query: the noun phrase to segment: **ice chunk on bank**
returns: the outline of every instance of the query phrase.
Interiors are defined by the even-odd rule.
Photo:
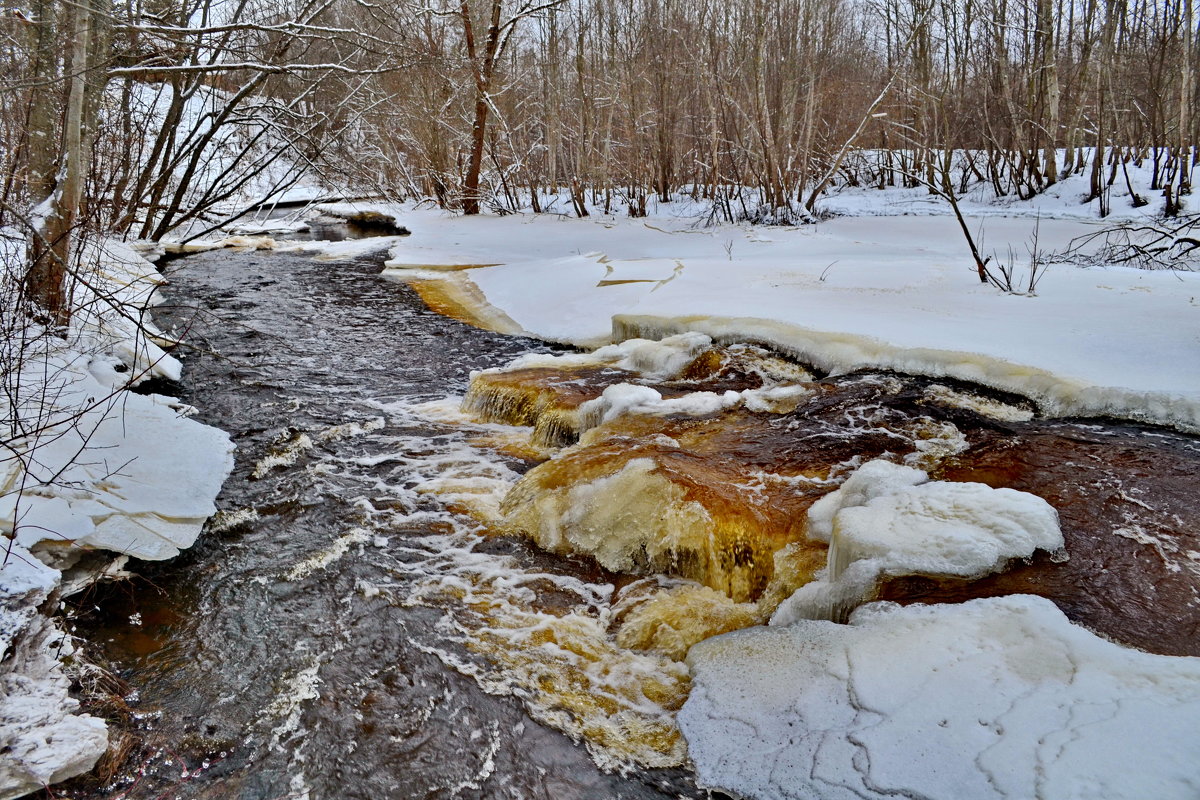
[[[778,412],[780,408],[794,407],[800,400],[811,395],[811,390],[803,386],[780,386],[739,391],[727,390],[723,392],[697,391],[679,397],[665,398],[653,388],[636,384],[624,383],[606,387],[601,396],[585,402],[578,408],[579,430],[585,431],[628,414],[665,415],[678,414],[697,417],[718,413],[731,408],[743,406],[752,411]]]
[[[817,797],[833,800],[905,796],[942,800],[1018,798],[1192,800],[1200,790],[1200,659],[1153,655],[1112,644],[1071,623],[1049,600],[1030,596],[1008,596],[952,605],[898,607],[888,603],[861,607],[846,625],[806,620],[787,627],[747,629],[704,641],[689,652],[694,688],[678,719],[702,783],[754,799]]]
[[[777,609],[771,624],[787,624],[799,619],[843,619],[850,610],[868,599],[880,577],[916,574],[973,578],[997,571],[1013,558],[1028,557],[1039,549],[1051,551],[1064,547],[1056,510],[1036,495],[1009,489],[996,489],[980,483],[928,482],[926,472],[876,459],[860,468],[842,486],[813,505],[809,512],[809,538],[829,542],[828,564],[823,578],[803,586]]]
[[[168,559],[193,543],[207,518],[215,511],[213,500],[233,466],[231,441],[226,433],[184,417],[173,397],[127,393],[112,395],[89,371],[74,363],[64,362],[58,367],[56,405],[49,425],[16,444],[29,455],[25,473],[0,477],[0,531],[16,531],[20,541],[31,548],[37,541],[103,548],[148,560]]]
[[[587,430],[630,413],[653,414],[681,414],[701,416],[718,412],[743,403],[743,393],[730,390],[723,393],[704,391],[690,393],[681,397],[664,399],[660,392],[650,387],[635,384],[623,383],[606,387],[601,396],[583,403],[579,408],[580,430]]]
[[[65,338],[45,335],[30,323],[0,408],[14,429],[6,443],[10,452],[0,467],[0,629],[0,800],[22,796],[91,769],[107,748],[107,731],[102,719],[76,713],[80,704],[68,695],[71,681],[61,667],[71,653],[70,642],[50,617],[56,593],[78,590],[80,578],[64,583],[57,567],[69,566],[85,547],[105,547],[142,558],[167,558],[192,543],[213,507],[213,500],[232,465],[232,445],[227,434],[184,418],[193,410],[171,398],[123,391],[149,377],[180,378],[180,363],[161,349],[170,343],[150,322],[147,311],[157,300],[156,289],[163,281],[151,264],[123,245],[110,241],[89,244],[78,261],[85,278],[75,291],[76,305]]]
[[[103,720],[87,715],[77,715],[78,702],[68,695],[70,680],[63,672],[60,660],[71,654],[70,643],[39,610],[59,585],[59,572],[43,564],[18,542],[9,540],[0,551],[0,733],[0,798],[14,798],[91,769],[107,748],[107,732]]]
[[[496,371],[506,371],[537,367],[567,368],[605,365],[637,373],[649,379],[667,380],[675,378],[702,353],[712,345],[712,338],[702,333],[684,332],[657,340],[633,338],[614,344],[604,346],[590,353],[575,353],[562,355],[542,354],[530,354],[519,358]]]
[[[830,543],[833,534],[834,518],[841,509],[863,505],[876,498],[894,493],[909,487],[924,483],[928,480],[928,475],[922,470],[912,467],[899,465],[883,460],[874,460],[862,466],[849,476],[839,489],[824,496],[811,506],[808,515],[808,539]]]

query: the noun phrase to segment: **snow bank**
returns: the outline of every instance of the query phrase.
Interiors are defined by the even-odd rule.
[[[150,560],[168,559],[192,544],[205,520],[216,510],[213,502],[232,465],[232,444],[225,433],[186,418],[195,410],[168,396],[132,394],[125,389],[152,376],[178,380],[182,365],[152,341],[161,335],[145,317],[161,279],[151,264],[118,243],[107,243],[96,253],[97,299],[75,298],[83,310],[74,315],[68,341],[46,338],[25,353],[15,414],[30,421],[29,432],[11,442],[24,457],[7,461],[0,477],[0,527],[27,548],[44,541],[53,546],[96,547]]]
[[[701,782],[751,799],[819,797],[832,800],[905,796],[944,800],[1008,798],[1190,800],[1200,793],[1200,659],[1152,655],[1114,645],[1070,623],[1050,601],[1032,596],[1011,596],[951,605],[898,607],[887,603],[861,607],[846,625],[806,620],[787,627],[751,628],[704,641],[689,652],[694,687],[678,718]]]
[[[694,227],[695,221],[667,217],[644,221],[595,216],[581,220],[544,216],[456,218],[431,210],[390,209],[414,233],[391,251],[397,264],[501,264],[454,274],[458,280],[471,280],[485,302],[504,312],[517,327],[546,340],[593,346],[630,337],[653,338],[693,330],[720,340],[756,340],[834,373],[872,367],[969,381],[1028,396],[1049,415],[1113,415],[1200,431],[1200,273],[1173,273],[1053,263],[1042,275],[1035,297],[1005,294],[978,281],[957,223],[903,194],[861,192],[842,196],[838,210],[849,213],[858,201],[864,214],[886,200],[897,203],[887,213],[912,215],[843,217],[801,228]],[[1064,250],[1074,238],[1100,230],[1097,223],[1082,219],[1034,219],[1034,206],[978,207],[968,222],[985,254],[1024,253],[1036,230],[1042,254]]]
[[[59,570],[72,567],[85,550],[100,548],[144,559],[167,559],[193,543],[207,517],[215,511],[213,502],[232,465],[232,444],[225,433],[186,418],[194,410],[167,396],[134,394],[127,389],[153,376],[177,381],[181,364],[160,348],[169,341],[151,324],[146,313],[162,280],[152,265],[126,246],[109,241],[86,250],[83,262],[94,265],[85,288],[75,290],[75,311],[65,338],[31,335],[8,377],[0,415],[14,424],[5,444],[11,456],[0,462],[0,530],[8,539],[0,568],[0,656],[7,655],[0,672],[0,798],[15,797],[91,769],[107,745],[103,721],[74,714],[78,704],[67,696],[69,684],[59,660],[70,652],[69,644],[49,619],[63,579]]]
[[[924,471],[875,459],[856,470],[840,488],[815,502],[808,512],[808,538],[829,543],[828,565],[823,577],[801,587],[777,609],[770,622],[782,626],[800,619],[841,619],[868,598],[880,577],[918,574],[975,578],[1001,569],[1010,559],[1030,556],[1038,549],[1054,551],[1064,547],[1057,512],[1044,500],[1029,493],[968,482],[929,482]]]
[[[1200,387],[1181,392],[1147,390],[1138,386],[1094,384],[1084,379],[981,353],[926,347],[902,348],[882,339],[848,333],[824,332],[772,319],[692,316],[616,315],[613,319],[613,338],[672,336],[684,331],[705,333],[718,342],[748,341],[762,344],[835,376],[870,367],[938,378],[952,378],[1020,395],[1033,400],[1043,413],[1052,416],[1113,416],[1173,426],[1188,432],[1200,432]],[[1111,365],[1078,361],[1077,368],[1095,373],[1100,381],[1121,380],[1120,368],[1135,355],[1123,352],[1129,342],[1113,342]],[[1148,362],[1165,370],[1163,360],[1172,354],[1161,355],[1147,351]],[[1157,383],[1191,384],[1171,374]],[[1189,361],[1198,361],[1194,354],[1175,354]],[[1200,346],[1200,327],[1192,343]],[[1103,355],[1098,348],[1092,357],[1099,361]],[[1012,336],[1012,332],[997,331],[998,336]],[[1138,365],[1138,372],[1144,374],[1146,365]]]

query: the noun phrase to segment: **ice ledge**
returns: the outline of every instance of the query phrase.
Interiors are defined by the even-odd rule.
[[[78,704],[68,696],[69,680],[62,670],[61,657],[70,651],[69,643],[47,617],[37,616],[26,626],[20,641],[7,658],[5,671],[0,678],[0,748],[5,756],[0,759],[0,800],[11,800],[91,769],[107,748],[107,733],[104,721],[89,715],[76,715]]]
[[[1024,396],[1035,402],[1043,414],[1050,416],[1113,417],[1168,426],[1190,433],[1200,433],[1200,394],[1139,391],[1133,388],[1096,385],[1087,381],[977,353],[929,348],[902,348],[869,336],[813,330],[776,320],[741,317],[633,315],[620,313],[612,318],[613,342],[634,338],[657,339],[689,331],[705,333],[718,343],[748,342],[766,346],[830,374],[841,374],[865,368],[882,369],[937,378],[952,378]]]
[[[177,381],[181,365],[154,341],[166,343],[144,314],[158,300],[155,291],[162,281],[152,265],[123,244],[107,241],[92,248],[83,262],[95,266],[94,282],[103,292],[102,302],[81,300],[66,339],[32,337],[21,367],[20,391],[0,399],[6,413],[27,418],[27,436],[7,442],[12,454],[0,466],[0,690],[0,800],[19,797],[91,769],[108,745],[104,721],[78,712],[61,659],[70,653],[70,641],[50,619],[63,588],[61,573],[38,559],[70,566],[84,549],[102,548],[144,559],[167,559],[192,544],[214,507],[213,501],[233,465],[231,440],[225,433],[186,418],[192,410],[170,397],[129,393],[125,387],[153,375]]]
[[[819,797],[825,800],[904,797],[931,800],[1142,800],[1193,800],[1200,795],[1200,659],[1152,655],[1110,643],[1073,624],[1047,599],[1012,595],[952,605],[903,607],[881,602],[860,608],[846,625],[806,620],[787,627],[750,628],[703,641],[688,653],[694,688],[678,718],[701,782],[756,800]]]

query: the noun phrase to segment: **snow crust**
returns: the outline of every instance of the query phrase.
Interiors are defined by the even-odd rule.
[[[63,586],[60,570],[73,566],[83,551],[99,548],[143,559],[167,559],[194,542],[232,465],[232,444],[225,433],[186,418],[195,410],[170,397],[131,393],[128,388],[154,376],[177,381],[182,365],[161,348],[170,341],[147,317],[162,279],[151,264],[126,245],[110,241],[91,245],[81,262],[92,266],[87,288],[76,288],[74,313],[65,339],[34,334],[23,351],[20,375],[9,376],[3,416],[18,420],[23,434],[9,440],[13,456],[0,462],[0,532],[8,536],[0,564],[0,777],[0,799],[16,797],[91,769],[108,744],[104,721],[78,714],[60,659],[70,654],[70,643],[48,617]]]
[[[1048,415],[1113,415],[1200,431],[1200,273],[1153,272],[1123,267],[1051,265],[1038,283],[1036,296],[1006,294],[979,283],[956,221],[912,193],[860,192],[839,196],[838,212],[855,214],[800,228],[695,227],[696,206],[659,206],[660,216],[646,221],[596,215],[582,220],[540,215],[460,219],[428,209],[387,208],[414,233],[391,250],[395,262],[414,264],[501,264],[454,274],[456,280],[472,280],[485,299],[529,333],[548,340],[593,346],[632,337],[655,338],[695,330],[720,341],[753,340],[789,353],[825,371],[842,372],[869,366],[964,380],[1030,397]],[[1024,252],[1036,230],[1042,252],[1063,251],[1074,238],[1100,229],[1065,194],[1054,209],[1046,206],[968,204],[968,226],[981,234],[983,253]],[[867,216],[886,203],[888,216]]]
[[[1029,397],[1049,416],[1114,416],[1168,425],[1190,432],[1200,432],[1200,386],[1172,371],[1165,359],[1175,356],[1200,367],[1195,351],[1177,352],[1173,345],[1160,352],[1155,344],[1143,340],[1158,338],[1157,333],[1138,337],[1144,341],[1114,340],[1073,330],[1071,336],[1089,336],[1086,353],[1078,351],[1080,342],[1057,340],[1053,347],[1041,345],[1042,357],[1029,353],[1030,362],[1017,362],[979,352],[966,352],[935,347],[905,347],[875,336],[820,331],[773,319],[712,316],[616,315],[613,320],[614,338],[668,336],[683,330],[706,333],[719,342],[750,341],[771,347],[835,376],[865,368],[882,368],[910,374],[957,379]],[[994,330],[997,337],[1018,342],[1028,336],[1046,336],[1045,342],[1054,341],[1054,326],[1040,320],[1020,335],[1000,324]],[[1184,337],[1191,343],[1200,344],[1200,325],[1183,323]],[[1076,359],[1058,372],[1030,364],[1063,362]],[[1179,392],[1147,390],[1145,387],[1160,386],[1181,387]],[[935,330],[944,324],[931,324],[930,341],[947,332]],[[922,334],[914,329],[906,334],[915,343]],[[1094,320],[1095,330],[1102,330],[1103,320]],[[1078,376],[1089,371],[1096,382]],[[1200,291],[1200,281],[1192,280],[1192,288]],[[1070,356],[1055,352],[1061,344]],[[1108,351],[1098,343],[1102,340],[1112,347]],[[1133,374],[1143,383],[1127,380]]]
[[[996,489],[980,483],[933,481],[921,470],[876,459],[857,469],[838,489],[815,502],[808,512],[808,538],[830,543],[828,565],[822,577],[797,589],[775,612],[770,623],[783,626],[801,619],[839,619],[866,599],[880,577],[919,574],[936,576],[979,577],[1002,568],[1011,559],[1030,556],[1037,550],[1060,551],[1064,544],[1056,510],[1040,497],[1011,489]]]
[[[786,627],[750,628],[700,642],[688,654],[694,687],[678,718],[702,783],[757,800],[818,797],[833,800],[905,796],[942,800],[1032,799],[1185,800],[1200,795],[1200,659],[1160,656],[1120,647],[1070,623],[1050,601],[1032,596],[1010,596],[950,605],[900,607],[881,603],[861,607],[846,626],[823,621],[801,621]]]

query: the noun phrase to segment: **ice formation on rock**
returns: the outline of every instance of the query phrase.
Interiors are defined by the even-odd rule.
[[[575,443],[583,432],[627,413],[706,415],[741,405],[752,411],[787,413],[812,392],[805,384],[812,376],[802,367],[756,347],[738,345],[728,348],[712,348],[708,337],[686,334],[658,342],[634,340],[601,348],[591,353],[530,354],[503,367],[474,372],[461,409],[481,421],[533,427],[531,443],[535,448],[552,449]],[[704,388],[715,380],[724,391],[710,391]]]
[[[578,425],[582,432],[631,413],[662,415],[677,414],[696,416],[712,414],[743,405],[751,411],[775,411],[794,408],[800,400],[811,394],[811,390],[804,386],[781,386],[735,391],[731,389],[723,392],[697,391],[678,397],[666,398],[652,387],[623,383],[606,387],[601,395],[581,405],[578,410]]]
[[[921,470],[876,459],[860,467],[840,488],[813,504],[808,513],[808,537],[830,543],[825,577],[804,586],[778,608],[771,623],[784,625],[799,619],[843,619],[852,608],[868,599],[880,576],[911,575],[978,577],[1002,568],[1011,559],[1030,556],[1038,549],[1054,551],[1064,547],[1057,512],[1040,497],[1010,489],[995,489],[980,483],[928,481],[928,476]]]
[[[885,340],[860,333],[820,331],[778,319],[693,315],[669,316],[618,314],[613,317],[613,340],[631,337],[673,337],[683,331],[707,333],[714,341],[752,341],[761,343],[835,376],[865,368],[884,369],[936,378],[951,378],[1018,394],[1033,400],[1044,413],[1051,416],[1116,416],[1172,426],[1188,432],[1200,431],[1200,400],[1193,391],[1191,395],[1167,391],[1147,391],[1128,386],[1108,386],[1061,372],[1009,361],[999,357],[938,347],[900,347]]]
[[[785,627],[751,628],[704,641],[689,652],[694,688],[678,718],[701,782],[755,800],[820,797],[824,800],[857,800],[903,796],[942,800],[1095,800],[1190,800],[1200,795],[1200,659],[1151,655],[1110,643],[1073,624],[1047,599],[1023,595],[933,606],[866,605],[854,612],[849,625],[803,620]]]

